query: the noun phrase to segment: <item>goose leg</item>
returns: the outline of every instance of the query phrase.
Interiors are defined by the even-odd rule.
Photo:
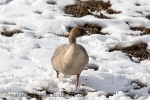
[[[56,78],[59,78],[59,73],[60,72],[56,71]]]
[[[80,74],[77,74],[76,86],[77,87],[79,85],[78,81],[79,81]]]

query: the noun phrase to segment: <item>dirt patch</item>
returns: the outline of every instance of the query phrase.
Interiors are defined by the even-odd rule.
[[[8,21],[3,21],[2,24],[7,25],[17,25],[15,23],[7,22]]]
[[[106,11],[111,14],[118,13],[110,8],[111,6],[110,2],[106,2],[100,1],[88,0],[90,1],[79,1],[74,5],[70,5],[66,6],[64,10],[66,12],[64,13],[71,14],[75,17],[82,17],[88,15],[92,15],[94,14],[90,13],[96,11],[98,12],[102,10],[106,10]],[[95,16],[99,18],[108,18],[108,17],[100,13],[99,15],[94,15]]]
[[[92,34],[99,34],[106,35],[108,33],[105,33],[101,32],[102,27],[94,24],[86,24],[83,26],[79,26],[85,29],[83,30],[90,32]],[[68,27],[67,30],[68,28],[68,32],[70,32],[73,27]]]
[[[87,31],[92,34],[100,34],[104,35],[108,34],[106,33],[101,32],[102,27],[98,26],[99,25],[90,24],[86,24],[83,26],[79,26],[83,28],[84,28],[85,31]],[[61,37],[66,37],[66,38],[70,35],[68,34],[58,34],[50,32],[51,33]],[[68,33],[74,28],[72,27],[67,27],[67,29]]]
[[[63,94],[67,96],[68,95],[69,96],[73,96],[84,97],[88,94],[87,93],[86,91],[78,92],[80,93],[74,92],[68,92],[64,90],[65,91],[62,91]]]
[[[109,97],[115,95],[113,93],[108,93],[106,96],[108,99]]]
[[[123,48],[124,47],[118,47],[112,50],[109,50],[110,52],[115,50],[120,51],[124,52],[122,53],[127,53],[127,54],[133,62],[132,56],[133,57],[141,58],[140,59],[140,61],[150,58],[150,55],[148,51],[147,50],[147,46],[149,46],[145,43],[137,43],[139,44],[134,44],[131,46]]]
[[[143,28],[145,27],[130,27],[131,30],[136,31],[143,31]]]
[[[94,69],[96,71],[100,68],[96,65],[94,64],[88,64],[86,69]]]
[[[137,13],[142,14],[144,13],[140,11],[136,11]]]
[[[150,14],[145,17],[150,20]]]
[[[102,33],[101,30],[103,28],[97,25],[91,24],[85,24],[83,27],[84,29],[92,34],[100,34],[105,35],[105,33]]]
[[[14,34],[23,33],[23,31],[16,29],[8,31],[7,27],[3,27],[3,32],[2,30],[1,35],[3,35],[9,37],[13,36]]]
[[[145,27],[130,27],[131,30],[136,31],[141,31],[141,35],[140,33],[141,36],[144,35],[150,34],[150,29]]]
[[[51,0],[52,1],[47,1],[47,4],[52,4],[53,5],[57,4],[55,1]]]
[[[8,100],[5,98],[0,98],[0,99],[4,100]]]
[[[34,11],[34,13],[41,14],[42,14],[42,11]]]
[[[138,80],[133,80],[130,82],[130,86],[134,88],[132,89],[135,90],[141,89],[145,87],[147,87],[147,85],[142,82]],[[136,94],[130,92],[130,90],[126,92],[126,96],[128,96],[134,100],[137,100],[136,95]]]
[[[27,96],[30,98],[28,99],[35,98],[37,99],[35,100],[42,100],[42,97],[40,95],[34,94],[29,94],[31,93],[27,94]]]
[[[116,11],[110,8],[106,10],[109,14],[118,14],[122,12],[120,11]]]
[[[142,82],[138,80],[132,80],[130,83],[130,85],[135,84],[137,85],[133,86],[133,89],[138,90],[136,89],[140,89],[148,86]]]
[[[135,3],[136,6],[142,6],[138,3]]]

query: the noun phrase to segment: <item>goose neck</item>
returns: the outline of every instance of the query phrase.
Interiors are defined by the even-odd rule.
[[[71,45],[76,44],[76,38],[72,37],[69,37],[69,44]]]

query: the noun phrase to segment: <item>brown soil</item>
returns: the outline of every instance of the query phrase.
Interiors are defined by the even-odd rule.
[[[50,1],[47,1],[47,4],[50,4],[55,5],[56,4],[55,0],[53,1],[54,0]]]
[[[111,6],[110,2],[97,1],[93,0],[88,0],[90,1],[79,1],[74,5],[70,5],[66,6],[64,10],[65,10],[65,13],[70,14],[71,14],[75,17],[82,17],[87,15],[93,15],[93,14],[90,13],[89,10],[89,8],[91,12],[105,10],[109,13],[111,14],[120,13],[120,12],[115,11],[110,8]],[[108,17],[102,14],[98,15],[94,15],[94,16],[98,17],[99,18],[108,18]]]
[[[134,4],[137,6],[142,6],[138,3]]]
[[[41,14],[43,13],[40,11],[34,11],[34,13]]]
[[[3,27],[3,32],[2,30],[1,35],[3,35],[9,37],[13,36],[15,34],[22,33],[23,31],[16,29],[9,31],[8,32],[7,27]]]
[[[2,23],[2,24],[7,25],[17,25],[14,23],[12,23],[5,21],[3,22]]]
[[[134,88],[136,91],[136,89],[140,89],[148,86],[142,82],[138,80],[134,80],[130,82],[130,86],[132,83],[136,83],[139,87],[140,85],[140,88]]]
[[[79,26],[85,29],[83,30],[90,32],[92,34],[100,34],[104,35],[108,33],[102,33],[101,30],[103,28],[97,25],[91,24],[86,24],[83,26]],[[69,33],[68,34],[60,34],[52,33],[51,31],[51,33],[61,37],[66,37],[66,39],[69,35]],[[70,32],[71,31],[73,27],[69,27],[67,28],[68,32]]]
[[[132,57],[139,57],[140,59],[140,61],[146,59],[150,58],[150,55],[148,51],[147,50],[147,46],[149,46],[145,43],[137,43],[139,44],[135,44],[131,46],[123,48],[124,47],[118,47],[112,50],[110,50],[110,52],[115,50],[120,51],[124,52],[122,53],[127,53],[128,55],[131,59],[132,61]]]
[[[106,10],[108,11],[107,12],[110,14],[117,14],[122,13],[120,11],[116,11],[110,8]]]
[[[83,27],[85,31],[87,31],[91,33],[92,34],[100,34],[104,35],[108,33],[102,33],[101,31],[102,27],[97,25],[91,24],[86,24],[83,26],[79,26],[82,27]],[[70,32],[73,27],[68,27],[68,31]]]
[[[94,64],[88,64],[86,69],[94,69],[96,71],[100,68],[96,65]]]
[[[4,100],[8,100],[5,98],[0,98],[0,99]]]
[[[148,16],[145,17],[150,20],[150,13]]]
[[[115,95],[111,93],[109,93],[105,96],[108,98],[111,96]]]
[[[81,97],[85,97],[87,94],[88,93],[84,91],[79,93],[73,92],[68,92],[64,90],[64,91],[61,92],[64,93],[66,95],[73,96],[77,95],[81,95]]]
[[[140,36],[150,34],[150,29],[145,27],[130,27],[131,30],[136,31],[140,31],[143,32],[139,35],[142,35]]]
[[[34,94],[30,94],[30,93],[26,95],[31,98],[36,98],[36,100],[42,100],[42,97],[40,95]]]
[[[82,27],[87,31],[88,31],[92,34],[100,34],[105,35],[105,33],[102,33],[101,30],[103,28],[97,25],[90,24],[86,24]]]

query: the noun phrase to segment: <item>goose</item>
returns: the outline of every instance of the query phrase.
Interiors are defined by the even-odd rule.
[[[58,46],[55,50],[52,59],[51,57],[51,62],[53,67],[56,72],[56,78],[59,78],[59,73],[61,73],[67,75],[76,75],[76,87],[78,87],[79,83],[78,84],[79,78],[81,73],[87,65],[89,60],[89,58],[85,48],[81,45],[80,44],[76,44],[76,38],[84,35],[90,36],[89,35],[83,28],[79,27],[74,27],[70,32],[69,36],[68,34],[69,44],[62,44]]]

